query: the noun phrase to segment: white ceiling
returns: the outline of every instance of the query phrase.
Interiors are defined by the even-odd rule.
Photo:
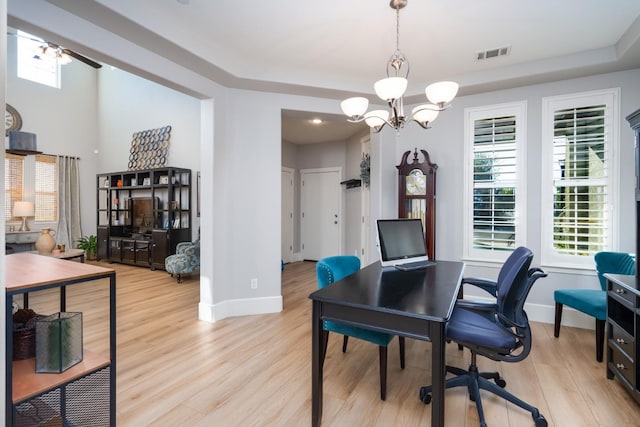
[[[101,27],[112,33],[169,58],[179,58],[181,63],[227,86],[336,98],[363,94],[374,101],[373,82],[386,76],[386,62],[395,49],[395,12],[386,0],[269,0],[135,0],[8,0],[9,24],[14,10],[27,8],[29,4],[46,3]],[[407,102],[422,101],[426,84],[445,79],[460,82],[460,95],[640,67],[640,1],[634,0],[409,0],[407,7],[400,11],[400,48],[409,59],[411,67]],[[481,61],[476,60],[476,52],[510,46],[509,56]],[[87,53],[95,59],[109,61],[87,46]],[[76,49],[82,51],[82,40],[74,40]],[[25,23],[24,14],[16,23]]]

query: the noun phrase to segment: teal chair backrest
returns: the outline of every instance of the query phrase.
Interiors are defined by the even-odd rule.
[[[317,279],[319,288],[323,288],[327,285],[332,283],[352,274],[360,269],[360,260],[357,256],[344,255],[342,256],[335,256],[324,258],[318,261],[316,267]]]
[[[606,273],[631,275],[635,275],[636,269],[635,259],[630,253],[602,251],[604,252],[597,252],[594,256],[595,265],[602,290],[606,290],[606,280],[603,275]]]

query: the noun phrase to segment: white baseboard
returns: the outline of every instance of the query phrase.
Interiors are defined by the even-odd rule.
[[[229,300],[212,305],[199,303],[199,319],[213,323],[228,317],[273,313],[277,313],[282,311],[283,307],[282,296],[275,297]],[[593,318],[571,308],[565,306],[563,310],[562,326],[566,326],[587,329],[595,329],[595,322]],[[555,316],[555,306],[526,303],[525,308],[530,321],[554,324]],[[474,298],[472,299],[477,299],[486,300],[483,298]]]
[[[273,313],[277,313],[282,311],[283,307],[282,296],[274,297],[243,299],[231,300],[223,301],[217,304],[209,304],[199,303],[199,319],[213,323],[228,317],[262,314]]]

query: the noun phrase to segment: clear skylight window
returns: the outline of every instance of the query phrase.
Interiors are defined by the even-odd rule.
[[[28,33],[18,30],[17,45],[17,73],[18,77],[56,88],[60,89],[60,66],[56,58],[44,55],[38,53],[38,48],[46,43],[42,40]]]

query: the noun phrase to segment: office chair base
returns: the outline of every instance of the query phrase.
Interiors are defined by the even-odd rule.
[[[473,362],[467,371],[456,367],[446,366],[447,372],[454,373],[455,377],[446,380],[445,385],[445,389],[462,386],[466,386],[468,390],[470,400],[475,402],[480,422],[481,427],[486,427],[486,423],[480,395],[480,389],[486,390],[530,412],[534,421],[536,427],[547,427],[548,425],[546,420],[539,410],[518,398],[505,390],[506,382],[496,373],[479,373],[476,366]],[[420,400],[425,404],[429,404],[432,399],[432,386],[420,387]]]

